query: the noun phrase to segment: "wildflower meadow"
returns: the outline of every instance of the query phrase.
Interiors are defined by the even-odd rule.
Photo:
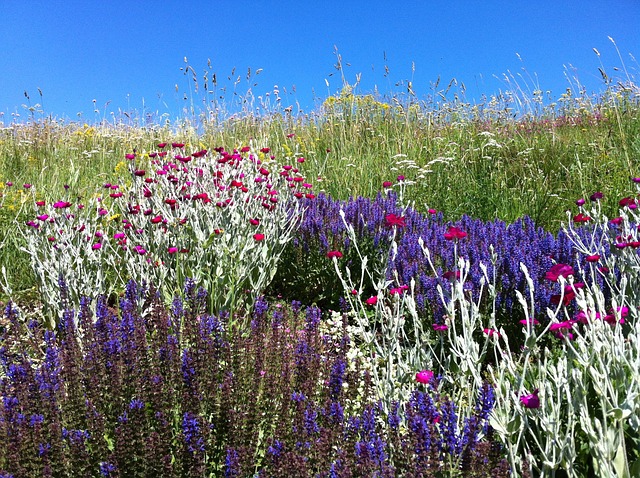
[[[374,96],[347,84],[310,113],[299,114],[246,97],[239,110],[208,109],[200,116],[189,109],[180,121],[149,123],[132,115],[80,124],[42,116],[0,127],[0,443],[0,477],[592,477],[640,477],[640,89],[629,78],[592,97],[578,87],[551,102],[517,88],[473,106],[456,95],[420,100],[409,95]]]

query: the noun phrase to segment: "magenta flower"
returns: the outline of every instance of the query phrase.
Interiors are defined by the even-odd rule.
[[[556,282],[561,276],[565,278],[570,275],[574,275],[574,271],[572,267],[566,264],[558,263],[551,267],[551,269],[546,273],[545,278],[548,280]]]
[[[36,201],[36,205],[39,207],[45,206],[45,201]]]
[[[405,177],[404,175],[399,175],[397,178],[398,181],[400,182],[404,181]]]
[[[580,213],[573,217],[573,221],[576,223],[585,223],[591,220],[591,217],[588,216],[583,214],[584,213]]]
[[[8,187],[9,187],[13,186],[13,182],[9,181],[8,181],[4,184]]]
[[[601,192],[595,192],[590,196],[590,200],[593,202],[595,202],[603,198],[603,193]]]
[[[445,239],[448,240],[461,239],[467,236],[467,233],[454,226],[450,226],[447,231],[444,235]]]
[[[98,242],[98,243],[93,244],[92,247],[93,250],[97,250],[101,249],[102,245],[102,244]]]
[[[177,253],[179,249],[176,247],[168,247],[167,251],[168,251],[169,254],[173,254]]]
[[[527,319],[523,319],[519,321],[521,324],[526,326],[528,324],[535,325],[539,325],[540,323],[537,319],[533,318],[529,318]]]
[[[484,334],[490,337],[500,338],[500,334],[498,330],[488,328],[484,328],[483,331]]]
[[[540,401],[538,395],[539,390],[535,389],[532,394],[520,396],[520,401],[524,407],[533,409],[540,407]]]
[[[585,259],[587,262],[591,262],[591,263],[599,261],[599,260],[601,256],[597,254],[593,254],[595,255],[589,255],[585,257]]]
[[[168,145],[166,144],[168,143],[165,142],[157,144],[157,147],[161,149],[165,148]]]
[[[26,183],[22,185],[24,186],[23,187],[26,189],[30,189],[32,186],[32,184]]]
[[[135,159],[136,156],[135,153],[128,153],[130,154],[126,154],[125,157],[126,159],[131,160]]]
[[[146,172],[145,170],[136,170],[135,172],[134,170],[134,175],[140,177],[145,176]]]
[[[170,144],[173,146],[171,147],[176,148],[182,148],[186,145],[183,143],[179,143],[175,142]]]
[[[377,304],[378,300],[377,296],[372,296],[365,301],[367,305],[371,305],[372,306]]]
[[[45,221],[50,217],[46,214],[44,214],[36,216],[37,219],[41,221]]]
[[[343,255],[340,251],[336,250],[332,250],[332,251],[327,252],[326,256],[331,259],[335,257],[336,258],[338,259],[343,257]]]
[[[124,233],[115,233],[113,237],[115,238],[113,239],[119,240],[124,239],[126,237]]]
[[[261,222],[257,219],[250,219],[249,221],[251,225],[256,226],[258,226],[260,223]]]
[[[405,217],[403,216],[399,216],[395,214],[391,213],[386,215],[385,218],[386,225],[389,227],[393,227],[395,226],[400,228],[405,227]]]
[[[389,181],[384,181],[383,184],[383,188],[388,188],[392,187],[393,183]]]
[[[438,213],[437,212],[437,210],[436,209],[430,208],[429,210],[428,208],[428,213],[433,215],[434,214]]]
[[[427,384],[434,378],[434,372],[429,370],[423,370],[421,371],[416,373],[416,380],[418,383]]]
[[[401,285],[401,286],[394,288],[390,289],[390,291],[389,291],[391,295],[399,295],[408,290],[409,288],[409,286],[405,285]]]
[[[253,235],[254,240],[259,242],[260,241],[264,240],[265,235],[261,233],[257,233]]]
[[[71,203],[66,201],[59,201],[53,204],[53,208],[59,209],[71,207]]]
[[[447,330],[448,330],[448,326],[444,324],[439,324],[435,323],[431,325],[435,332],[443,332]]]
[[[576,204],[577,206],[581,206],[585,204],[586,201],[582,198],[581,198],[577,200],[576,199]]]
[[[137,245],[134,248],[134,249],[139,255],[143,255],[146,254],[147,250],[142,247],[143,246]]]

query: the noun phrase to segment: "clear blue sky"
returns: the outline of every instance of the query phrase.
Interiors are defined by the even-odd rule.
[[[250,87],[256,96],[264,96],[278,84],[284,107],[298,104],[308,112],[319,100],[340,90],[342,81],[334,68],[336,45],[344,63],[346,79],[352,83],[361,72],[360,93],[371,92],[376,84],[381,93],[406,91],[406,80],[410,80],[419,99],[431,93],[430,86],[440,77],[440,90],[453,78],[464,84],[470,101],[508,88],[499,78],[510,72],[525,86],[518,74],[531,75],[543,91],[550,90],[554,98],[570,86],[564,74],[577,76],[590,93],[603,89],[598,69],[601,60],[610,75],[625,76],[612,68],[623,66],[608,36],[614,38],[629,73],[640,83],[639,65],[630,55],[640,58],[640,2],[636,0],[533,1],[529,0],[441,1],[323,1],[87,0],[0,0],[0,122],[10,123],[17,112],[21,121],[27,120],[25,90],[32,105],[40,103],[45,114],[68,119],[91,122],[113,112],[137,110],[175,115],[179,111],[192,83],[181,71],[186,56],[200,78],[211,59],[211,70],[230,91],[237,76],[242,77],[235,91],[245,93]],[[247,69],[263,71],[247,82]],[[602,53],[598,59],[592,48]],[[235,76],[227,80],[235,66]],[[100,114],[95,114],[93,99]],[[390,72],[385,78],[385,64]]]

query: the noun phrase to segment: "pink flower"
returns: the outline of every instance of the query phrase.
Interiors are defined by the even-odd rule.
[[[45,201],[36,201],[36,205],[39,207],[45,206]]]
[[[128,153],[130,154],[126,154],[125,157],[126,159],[131,160],[135,159],[136,155],[134,154]]]
[[[597,254],[593,254],[595,255],[589,255],[585,257],[585,260],[588,262],[592,262],[590,263],[597,262],[600,258],[601,256]]]
[[[384,181],[383,184],[383,188],[388,188],[392,187],[393,183],[389,181]]]
[[[24,183],[26,184],[23,184],[23,186],[25,189],[29,189],[33,186],[32,185],[28,183]]]
[[[365,301],[367,305],[371,305],[372,306],[377,304],[378,300],[377,296],[372,296]]]
[[[137,245],[134,248],[134,249],[139,255],[143,255],[146,254],[147,250],[142,247],[143,246]]]
[[[98,250],[101,249],[102,245],[101,243],[96,243],[92,245],[92,249],[94,250]]]
[[[445,239],[448,240],[461,239],[467,236],[467,233],[454,226],[450,226],[447,231],[444,235]]]
[[[520,401],[524,407],[533,409],[534,408],[540,408],[540,401],[538,395],[539,390],[535,389],[532,394],[520,396]]]
[[[583,199],[581,198],[577,200],[576,203],[577,206],[581,206],[585,204],[586,201]]]
[[[161,143],[157,144],[157,147],[161,149],[165,148],[167,145],[166,141]]]
[[[63,208],[67,208],[71,206],[71,204],[70,202],[62,201],[57,201],[57,202],[53,204],[53,208],[59,209]]]
[[[574,271],[572,267],[566,264],[559,263],[552,266],[550,270],[546,273],[545,278],[551,281],[557,281],[561,276],[566,277],[570,275],[574,275]]]
[[[447,330],[448,328],[448,326],[444,324],[439,324],[435,323],[431,325],[435,332],[443,332]]]
[[[573,217],[573,221],[576,223],[585,223],[590,221],[591,219],[592,218],[588,216],[583,214],[584,213],[580,213]]]
[[[168,247],[167,251],[168,251],[169,254],[173,254],[177,253],[179,249],[176,247]]]
[[[172,142],[171,144],[173,148],[183,148],[185,144],[183,143]]]
[[[394,288],[390,289],[390,291],[389,291],[391,295],[399,295],[403,293],[405,291],[409,289],[409,286],[405,285],[401,285],[401,286]]]
[[[521,324],[526,326],[528,324],[535,325],[539,325],[540,323],[537,319],[533,318],[529,318],[527,319],[523,319],[519,321]]]
[[[265,237],[264,234],[260,233],[257,233],[253,235],[254,240],[257,241],[262,241],[264,238]]]
[[[140,177],[145,176],[146,172],[145,170],[136,170],[134,173],[134,175]]]
[[[428,213],[433,215],[434,214],[438,213],[437,212],[437,210],[436,209],[430,208],[429,210],[428,208]]]
[[[434,376],[434,372],[429,370],[423,370],[421,371],[416,373],[416,380],[418,383],[427,384],[432,380]]]
[[[386,224],[388,227],[392,227],[396,226],[400,228],[405,227],[405,217],[403,216],[399,216],[395,214],[391,213],[392,214],[387,214],[385,217]]]
[[[398,181],[400,182],[404,181],[405,177],[404,175],[399,175],[397,178]]]
[[[331,259],[335,257],[336,258],[338,259],[343,257],[343,255],[340,251],[336,250],[331,251],[327,252],[326,256]]]
[[[590,200],[593,202],[595,202],[603,198],[603,193],[601,192],[595,192],[590,196]]]
[[[113,237],[115,238],[113,239],[119,240],[123,239],[127,236],[123,233],[115,233]]]
[[[484,328],[483,331],[484,334],[490,337],[500,338],[500,334],[497,330],[488,328]]]
[[[37,219],[41,221],[45,221],[50,217],[46,214],[44,214],[36,216]]]
[[[251,225],[256,226],[260,224],[260,221],[257,219],[250,219],[249,221]]]

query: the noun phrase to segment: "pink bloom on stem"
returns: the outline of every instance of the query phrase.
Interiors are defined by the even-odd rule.
[[[540,401],[538,395],[539,390],[535,389],[532,394],[520,396],[519,398],[524,407],[532,409],[540,407]]]
[[[483,331],[484,334],[490,337],[493,337],[500,338],[500,334],[498,330],[488,328],[484,328]]]
[[[94,250],[98,250],[101,249],[102,245],[101,243],[96,243],[92,245],[92,249]]]
[[[332,251],[327,252],[326,256],[331,259],[335,257],[336,258],[338,259],[343,257],[343,255],[340,251],[336,250],[332,250]]]
[[[260,223],[261,222],[257,219],[250,219],[249,221],[251,225],[256,226],[258,226]]]
[[[587,262],[591,262],[591,263],[599,261],[599,260],[601,256],[597,254],[593,254],[595,255],[589,255],[585,257],[585,259]]]
[[[377,296],[372,296],[365,301],[367,305],[372,305],[372,306],[377,304],[378,300]]]
[[[169,254],[173,254],[177,253],[179,249],[176,247],[168,247],[167,251],[168,251]]]
[[[448,240],[461,239],[467,236],[467,233],[456,227],[452,226],[450,226],[447,231],[444,235],[445,239]]]
[[[36,205],[39,207],[45,206],[45,201],[36,201]]]
[[[45,221],[50,217],[46,214],[44,214],[36,216],[37,219],[41,221]]]
[[[135,153],[128,153],[130,154],[126,154],[125,157],[126,159],[131,160],[135,159],[136,156]]]
[[[565,278],[570,275],[574,275],[574,270],[570,265],[559,263],[552,266],[550,270],[546,273],[545,278],[551,281],[557,281],[561,276]]]
[[[618,217],[611,219],[609,222],[615,225],[619,225],[623,223],[623,218],[621,217]]]
[[[390,291],[389,291],[391,295],[399,295],[408,290],[409,288],[409,286],[405,285],[401,285],[401,286],[394,288],[390,289]]]
[[[603,193],[601,192],[595,192],[590,196],[590,200],[593,202],[595,202],[603,198]]]
[[[143,246],[137,245],[134,248],[134,249],[139,255],[143,255],[146,254],[147,250],[142,247]]]
[[[183,143],[172,142],[171,144],[173,148],[183,148],[185,144]]]
[[[140,177],[145,176],[146,172],[145,170],[136,170],[135,172],[134,170],[134,175]]]
[[[28,183],[24,183],[26,184],[23,184],[23,186],[25,189],[29,189],[33,186],[32,185]]]
[[[161,143],[157,144],[157,147],[161,149],[165,148],[167,145],[166,141]]]
[[[405,177],[404,175],[399,175],[397,178],[398,181],[400,182],[404,181]]]
[[[580,213],[573,217],[573,221],[576,223],[585,223],[590,221],[591,219],[592,218],[588,216],[583,214],[584,213]]]
[[[9,187],[13,186],[13,182],[9,181],[8,181],[4,184],[8,187]]]
[[[416,373],[416,380],[418,383],[427,384],[434,378],[434,372],[430,370],[423,370],[421,371]]]
[[[437,210],[436,209],[430,208],[429,210],[428,208],[428,213],[433,215],[434,214],[438,213],[437,212]]]
[[[117,240],[123,239],[127,236],[123,233],[115,233],[113,237]]]
[[[57,202],[53,204],[53,208],[59,209],[71,207],[71,203],[66,201],[57,201]]]
[[[257,241],[262,241],[264,238],[265,237],[264,234],[260,233],[257,233],[253,235],[254,240]]]
[[[537,319],[533,318],[529,318],[527,319],[523,319],[519,321],[521,324],[526,326],[528,324],[535,325],[539,325],[540,323]]]
[[[390,213],[385,216],[385,221],[387,226],[390,227],[395,227],[393,226],[400,227],[400,228],[405,227],[405,217],[396,215],[397,214]]]
[[[393,183],[389,181],[384,181],[383,184],[383,188],[388,188],[392,187]]]
[[[581,198],[577,200],[576,199],[576,204],[577,206],[581,206],[585,204],[586,201],[582,198]]]
[[[447,330],[448,330],[448,326],[444,324],[439,324],[435,323],[431,325],[435,332],[443,332]]]

